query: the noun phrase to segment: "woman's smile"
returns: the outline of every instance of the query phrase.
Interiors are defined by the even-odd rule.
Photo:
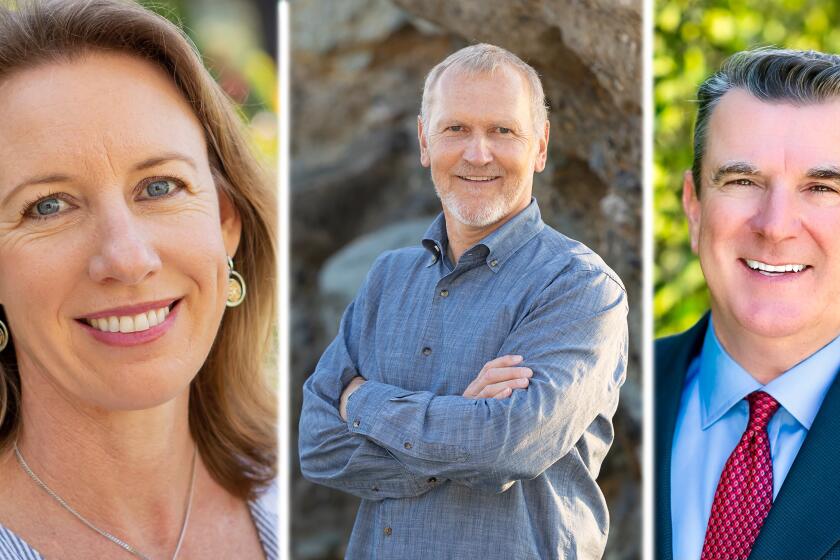
[[[178,305],[181,299],[171,299],[104,310],[76,320],[95,340],[112,346],[131,346],[148,343],[157,340],[170,330],[176,320]]]

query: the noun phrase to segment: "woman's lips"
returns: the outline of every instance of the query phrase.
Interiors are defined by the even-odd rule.
[[[97,340],[106,344],[114,346],[133,346],[151,342],[161,337],[172,327],[177,316],[181,299],[177,300],[170,308],[166,307],[154,309],[133,316],[127,315],[104,315],[116,310],[100,313],[95,317],[76,320],[79,324]],[[148,307],[148,303],[130,308],[120,308],[120,311],[131,310]]]
[[[79,319],[90,319],[107,318],[113,316],[134,316],[141,313],[145,313],[149,311],[160,309],[165,307],[168,308],[177,302],[177,298],[172,298],[168,299],[126,306],[104,310],[85,316]]]

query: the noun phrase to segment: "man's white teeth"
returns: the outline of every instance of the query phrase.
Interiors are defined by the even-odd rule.
[[[495,177],[475,176],[463,176],[464,179],[472,181],[479,181],[486,182],[495,179]]]
[[[799,272],[805,269],[807,265],[801,264],[772,265],[749,259],[745,259],[746,264],[752,269],[764,272],[776,273],[791,272]]]
[[[104,332],[114,332],[126,333],[141,332],[158,325],[164,321],[170,312],[168,307],[164,307],[159,309],[131,316],[113,316],[105,318],[87,319],[86,322],[92,327]]]

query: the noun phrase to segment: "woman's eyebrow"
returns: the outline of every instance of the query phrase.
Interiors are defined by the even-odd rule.
[[[42,184],[50,184],[66,182],[72,180],[69,175],[55,173],[36,176],[25,180],[11,189],[7,195],[3,198],[1,206],[5,205],[16,193],[31,185]]]
[[[24,180],[11,189],[3,198],[0,206],[4,205],[14,196],[20,191],[29,186],[40,184],[52,184],[66,182],[72,180],[71,176],[59,173],[52,173],[32,177]],[[184,154],[176,152],[167,152],[144,160],[134,165],[132,170],[137,171],[154,167],[158,165],[172,161],[179,161],[183,162],[197,170],[197,165],[194,159]]]
[[[168,152],[159,155],[151,157],[136,164],[132,169],[136,171],[147,169],[165,163],[172,161],[180,161],[185,163],[197,170],[198,167],[194,159],[184,154],[176,152]]]

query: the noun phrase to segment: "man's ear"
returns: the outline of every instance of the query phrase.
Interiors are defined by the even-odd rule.
[[[417,118],[417,130],[420,149],[420,162],[423,167],[430,167],[430,160],[428,148],[428,144],[422,120],[419,115]]]
[[[231,257],[235,255],[240,241],[242,226],[240,213],[227,193],[225,189],[217,187],[217,191],[219,203],[220,224],[226,253]]]
[[[701,204],[694,182],[693,176],[691,170],[685,170],[684,175],[682,197],[683,208],[688,220],[691,245],[692,251],[698,253],[699,232],[702,216],[702,209]]]
[[[550,127],[550,123],[547,118],[544,125],[543,134],[538,135],[538,151],[535,163],[535,172],[539,173],[545,169],[547,158],[547,148],[549,140]]]

